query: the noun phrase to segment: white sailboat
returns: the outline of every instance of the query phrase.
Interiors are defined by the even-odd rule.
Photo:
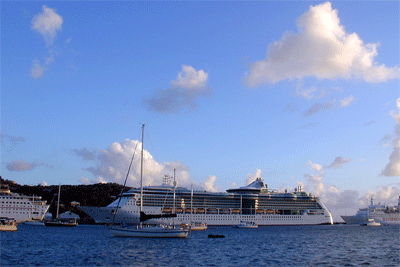
[[[76,221],[76,219],[73,219],[63,220],[59,218],[59,205],[60,199],[61,185],[59,185],[58,195],[57,208],[56,218],[50,221],[45,221],[44,224],[45,226],[58,227],[70,227],[77,226],[78,224]]]
[[[144,129],[145,125],[143,123],[142,128],[142,137],[141,160],[141,177],[140,184],[141,188],[140,197],[140,225],[132,227],[121,225],[123,226],[110,226],[109,229],[112,234],[117,237],[136,237],[159,238],[184,238],[188,236],[189,230],[185,228],[180,227],[176,228],[174,224],[172,226],[162,225],[162,224],[154,226],[144,226],[142,223],[143,220],[149,219],[158,216],[158,215],[153,216],[144,214],[143,209],[143,158],[144,136]],[[175,198],[175,190],[176,186],[175,177],[175,170],[174,173],[174,196]],[[174,199],[173,208],[173,213],[175,213],[175,199]],[[129,175],[129,169],[128,172]]]

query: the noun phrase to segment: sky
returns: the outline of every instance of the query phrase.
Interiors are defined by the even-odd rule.
[[[141,126],[145,123],[144,156],[144,185],[161,185],[164,174],[172,175],[175,168],[178,186],[222,192],[230,188],[244,186],[259,176],[273,189],[293,191],[297,186],[319,197],[338,220],[340,215],[351,215],[359,208],[367,205],[371,196],[378,202],[395,206],[400,194],[400,108],[399,3],[395,1],[231,1],[116,2],[108,1],[1,1],[1,177],[27,185],[88,184],[108,182],[124,183],[132,156],[134,160],[126,184],[139,187],[140,172]]]

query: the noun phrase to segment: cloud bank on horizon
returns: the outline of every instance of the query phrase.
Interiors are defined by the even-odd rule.
[[[389,69],[383,64],[379,64],[373,60],[377,55],[378,44],[374,43],[365,44],[356,33],[347,33],[343,25],[341,25],[337,10],[333,9],[330,1],[319,5],[313,6],[297,20],[298,33],[286,32],[279,41],[269,45],[266,59],[252,63],[249,70],[246,74],[244,81],[247,86],[254,87],[264,84],[275,84],[284,80],[301,79],[305,77],[315,77],[319,79],[335,79],[340,78],[347,79],[354,78],[373,83],[383,82],[400,77],[400,70],[398,66]]]

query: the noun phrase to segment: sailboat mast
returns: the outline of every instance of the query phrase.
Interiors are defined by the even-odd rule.
[[[142,212],[143,208],[143,158],[144,140],[144,132],[145,124],[143,124],[142,127],[142,140],[141,157],[141,174],[140,179],[141,193],[140,208],[140,212]]]
[[[58,220],[59,213],[59,209],[60,195],[60,191],[61,185],[59,184],[58,199],[57,204],[57,208],[56,217]]]
[[[174,167],[174,180],[173,187],[174,185],[173,190],[173,214],[176,214],[175,204],[176,196],[176,191],[175,193],[176,187],[176,177],[175,179],[176,175],[176,170]],[[173,226],[175,229],[175,224],[174,217],[173,218]]]

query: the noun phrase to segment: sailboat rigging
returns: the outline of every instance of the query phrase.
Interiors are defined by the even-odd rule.
[[[169,215],[155,214],[145,214],[143,211],[143,193],[144,195],[143,186],[143,160],[144,138],[144,130],[145,126],[143,123],[142,128],[142,140],[141,155],[141,159],[140,192],[140,224],[134,227],[130,227],[125,225],[118,226],[114,225],[109,226],[110,231],[114,236],[121,237],[141,237],[164,238],[186,238],[190,230],[182,228],[175,228],[175,226],[170,227],[162,224],[154,226],[144,226],[142,222],[152,218],[171,217],[176,217],[175,208],[173,214]],[[129,169],[128,172],[129,175]]]
[[[56,218],[50,221],[46,221],[44,222],[45,226],[55,226],[68,227],[77,226],[78,224],[76,221],[76,219],[72,219],[64,220],[59,218],[59,205],[60,201],[61,183],[59,186],[58,193],[57,210],[56,214]]]

